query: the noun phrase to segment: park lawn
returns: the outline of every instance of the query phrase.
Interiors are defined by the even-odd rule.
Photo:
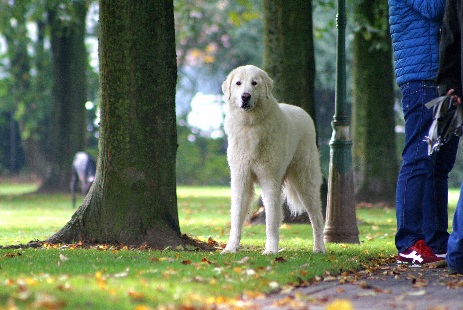
[[[163,251],[137,250],[103,245],[90,249],[82,249],[77,244],[58,247],[46,245],[38,249],[0,249],[0,308],[58,308],[77,309],[85,308],[100,309],[153,309],[161,307],[174,308],[195,306],[208,308],[220,304],[246,308],[246,303],[238,299],[244,297],[262,297],[263,293],[289,289],[293,286],[321,280],[333,280],[333,275],[343,274],[348,277],[348,272],[375,265],[394,256],[395,210],[371,205],[363,205],[357,211],[361,245],[345,244],[328,244],[326,255],[311,253],[312,242],[311,229],[308,225],[283,225],[281,229],[281,252],[276,255],[264,256],[260,254],[264,248],[265,230],[264,225],[246,226],[243,232],[241,251],[236,254],[220,255],[218,251],[206,252],[197,251],[193,248],[183,249],[167,249]],[[33,184],[0,184],[0,245],[23,244],[31,240],[43,240],[61,228],[70,218],[73,213],[69,195],[44,195],[31,193],[37,186]],[[229,221],[229,188],[199,187],[178,187],[179,218],[182,232],[203,241],[214,240],[221,244],[227,241]],[[450,193],[451,217],[458,197],[458,190]]]

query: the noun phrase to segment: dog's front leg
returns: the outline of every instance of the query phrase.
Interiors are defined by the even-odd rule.
[[[283,216],[282,213],[281,187],[277,184],[271,184],[266,186],[262,185],[263,196],[263,200],[266,211],[266,242],[265,249],[263,254],[268,255],[277,253],[278,251],[280,228]]]
[[[250,177],[234,177],[232,174],[231,189],[231,226],[228,243],[225,248],[220,254],[229,253],[234,253],[237,251],[240,241],[242,228],[245,220],[250,209],[250,205],[253,197],[253,185]]]

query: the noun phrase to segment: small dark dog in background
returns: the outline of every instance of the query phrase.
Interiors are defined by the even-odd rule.
[[[87,194],[94,180],[96,171],[96,162],[94,158],[87,153],[83,152],[78,152],[75,156],[73,161],[72,168],[73,172],[70,186],[72,197],[72,205],[75,209],[75,194],[76,186],[79,181],[83,197]]]

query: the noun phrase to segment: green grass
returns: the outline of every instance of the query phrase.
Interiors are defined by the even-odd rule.
[[[209,306],[226,303],[233,307],[237,298],[244,295],[255,297],[272,290],[285,288],[303,282],[313,281],[314,277],[339,274],[377,264],[379,258],[387,258],[395,254],[394,237],[396,227],[395,210],[364,206],[357,211],[361,244],[328,244],[326,255],[312,253],[312,231],[308,225],[282,225],[280,247],[285,249],[276,255],[262,256],[266,231],[264,225],[246,226],[243,231],[242,248],[238,254],[221,255],[217,252],[128,250],[105,247],[84,250],[75,247],[5,250],[0,250],[0,307],[38,308],[99,309],[152,309],[162,306],[178,307],[193,305]],[[61,228],[70,218],[74,211],[71,207],[69,195],[43,195],[30,193],[37,187],[33,184],[0,184],[0,245],[19,244],[38,239],[43,240]],[[182,232],[205,241],[211,238],[221,243],[226,243],[229,229],[229,187],[179,187],[178,192],[179,216]],[[459,194],[456,190],[450,193],[451,217]]]

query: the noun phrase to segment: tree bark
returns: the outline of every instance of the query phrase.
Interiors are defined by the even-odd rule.
[[[50,137],[50,150],[48,160],[50,165],[49,172],[39,190],[44,192],[63,191],[68,191],[72,172],[71,166],[73,157],[75,153],[84,149],[85,143],[85,129],[86,76],[87,56],[84,40],[85,32],[85,19],[87,10],[85,0],[78,0],[69,4],[72,8],[69,21],[61,17],[58,7],[51,8],[48,13],[51,27],[51,40],[53,71],[53,100]]]
[[[386,0],[375,0],[374,2],[362,0],[356,8],[356,19],[362,27],[354,34],[353,51],[354,62],[353,67],[354,88],[353,93],[353,135],[355,147],[353,149],[353,158],[356,175],[355,187],[356,191],[356,200],[366,202],[385,202],[394,206],[395,194],[395,188],[398,170],[398,162],[396,150],[394,108],[393,77],[392,55],[390,37],[388,31],[388,5]]]
[[[315,121],[314,92],[315,70],[315,62],[313,36],[312,15],[312,1],[302,0],[285,2],[282,0],[263,0],[264,18],[264,70],[275,80],[274,95],[280,101],[299,106],[308,112]]]
[[[65,242],[82,241],[120,243],[133,246],[145,245],[156,248],[183,244],[180,233],[177,209],[175,163],[177,145],[175,108],[176,66],[173,2],[168,0],[144,1],[100,0],[100,36],[99,40],[100,58],[101,119],[98,161],[96,179],[84,202],[63,229],[48,240],[52,242]]]

